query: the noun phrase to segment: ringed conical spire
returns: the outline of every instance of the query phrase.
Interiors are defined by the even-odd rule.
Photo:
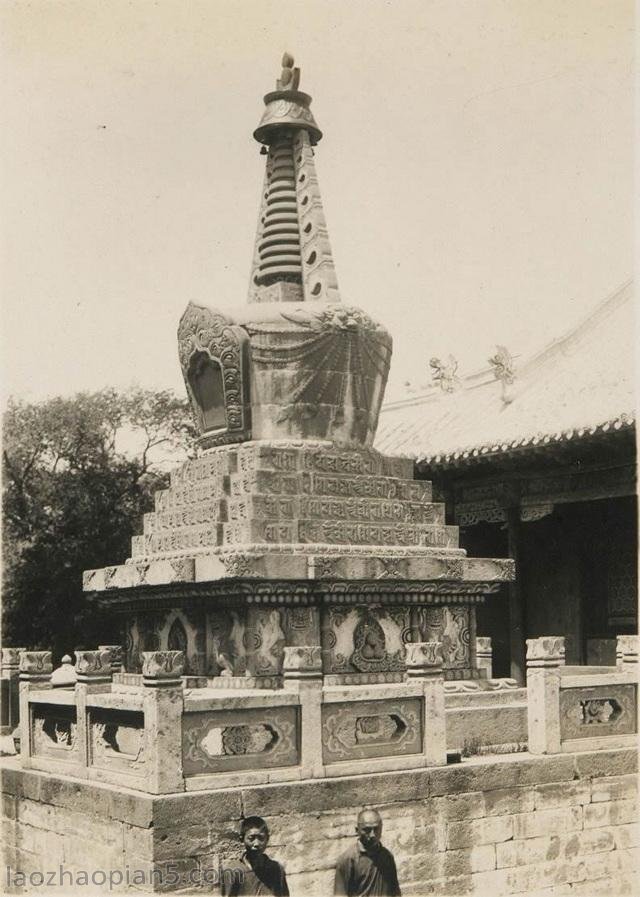
[[[250,282],[249,302],[340,300],[337,281],[315,167],[313,146],[323,137],[310,109],[311,96],[298,90],[301,69],[294,67],[294,58],[286,52],[282,59],[282,71],[275,90],[264,97],[265,111],[253,137],[263,146],[261,152],[267,156],[265,173]]]

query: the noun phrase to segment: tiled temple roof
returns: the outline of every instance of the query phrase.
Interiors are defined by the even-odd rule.
[[[632,284],[627,283],[599,305],[586,320],[530,358],[516,365],[515,380],[507,389],[508,404],[502,400],[502,386],[490,368],[459,380],[453,392],[446,392],[437,384],[416,395],[383,406],[375,446],[383,453],[405,455],[430,466],[448,466],[468,463],[544,445],[563,444],[634,427],[635,419],[634,382],[634,322]]]

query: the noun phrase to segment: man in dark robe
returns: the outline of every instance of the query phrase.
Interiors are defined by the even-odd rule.
[[[373,897],[400,897],[401,891],[399,886],[395,861],[392,853],[380,843],[382,827],[381,816],[374,810],[363,810],[358,817],[356,826],[357,842],[340,856],[336,866],[334,885],[334,896],[339,897],[364,897],[369,894]]]
[[[245,849],[240,861],[220,870],[220,885],[222,897],[249,897],[249,895],[273,895],[273,897],[289,897],[289,893],[285,871],[281,864],[269,857],[265,852],[269,839],[269,831],[266,823],[261,817],[254,816],[243,819],[241,829],[241,837]]]

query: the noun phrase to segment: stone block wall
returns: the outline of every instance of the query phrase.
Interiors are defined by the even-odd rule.
[[[23,893],[27,891],[65,895],[73,891],[69,876],[75,881],[80,870],[105,872],[138,868],[148,869],[151,858],[153,804],[150,796],[109,785],[92,785],[39,772],[22,770],[18,758],[4,760],[0,768],[1,806],[1,854],[0,893]],[[70,875],[52,880],[50,887],[46,887],[47,877],[40,886],[25,888],[17,887],[17,872],[29,876],[35,873],[34,884],[38,885],[37,873],[59,872],[61,866]],[[91,879],[88,886],[81,890],[90,893],[101,890],[100,886],[91,888]],[[103,890],[108,893],[108,881]]]
[[[216,869],[219,862],[239,851],[238,831],[241,817],[257,813],[267,818],[271,831],[270,853],[286,865],[292,895],[331,895],[335,860],[352,841],[355,815],[365,802],[378,808],[384,819],[383,841],[395,852],[404,895],[509,895],[621,895],[639,893],[633,870],[638,866],[636,751],[612,750],[533,758],[525,754],[470,759],[456,766],[253,787],[214,792],[185,793],[153,797],[100,784],[67,780],[38,772],[20,770],[17,760],[6,760],[1,770],[3,819],[3,876],[7,866],[24,871],[99,869],[155,871],[158,891],[187,886],[188,873]],[[159,884],[160,873],[170,870],[182,879]]]

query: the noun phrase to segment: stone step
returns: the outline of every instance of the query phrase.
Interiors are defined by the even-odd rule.
[[[223,523],[211,523],[213,524],[196,526],[149,535],[143,536],[144,542],[143,554],[138,557],[218,546],[223,544]]]
[[[300,543],[381,546],[416,546],[450,548],[458,548],[458,528],[454,526],[415,524],[377,524],[337,521],[318,521],[306,519],[287,521],[270,519],[254,520],[240,522],[216,523],[174,529],[143,536],[144,544],[136,543],[136,557],[207,547],[255,544],[279,544]]]
[[[386,456],[372,449],[341,449],[328,445],[301,444],[286,447],[265,443],[247,443],[239,447],[237,454],[238,472],[246,472],[258,468],[284,472],[307,471],[342,474],[361,475],[378,475],[412,479],[414,468],[412,459]]]
[[[241,522],[247,520],[271,518],[275,519],[296,520],[300,518],[353,521],[351,522],[444,524],[444,505],[438,504],[369,498],[331,498],[308,496],[277,496],[266,494],[256,494],[240,498],[218,499],[145,514],[143,520],[143,533],[147,535],[212,522]]]
[[[270,443],[251,442],[212,450],[195,459],[189,459],[171,473],[171,486],[179,487],[238,472],[244,474],[260,469],[283,473],[310,472],[334,474],[395,477],[406,480],[413,479],[413,463],[411,459],[386,456],[372,449],[342,449],[327,445],[310,443],[284,446]]]
[[[227,520],[227,499],[217,499],[213,501],[200,502],[164,511],[157,511],[143,514],[143,535],[149,535],[164,531],[169,531],[201,524],[207,524],[211,522],[223,522]]]
[[[201,503],[210,502],[228,495],[238,498],[254,494],[282,495],[287,496],[310,495],[342,498],[381,499],[418,502],[431,505],[432,497],[431,482],[402,479],[384,476],[344,475],[301,472],[286,474],[268,470],[256,469],[248,473],[242,473],[219,475],[194,483],[172,486],[166,490],[160,490],[155,493],[155,508],[157,512],[172,510]]]
[[[341,520],[366,523],[391,523],[444,524],[444,505],[440,504],[371,498],[355,498],[304,496],[294,497],[255,494],[244,498],[229,498],[226,510],[229,522],[266,518],[286,519]]]
[[[302,473],[301,491],[306,494],[341,497],[365,497],[416,501],[430,503],[432,499],[432,484],[428,482],[389,476],[375,475],[340,475],[320,473]]]
[[[223,544],[270,543],[306,543],[385,546],[394,545],[411,545],[450,548],[458,547],[458,527],[451,526],[420,524],[379,524],[339,521],[301,519],[289,522],[281,520],[265,519],[223,523]]]
[[[189,459],[170,473],[170,486],[175,487],[191,485],[227,474],[237,470],[237,452],[235,448],[230,447],[223,450],[218,449],[205,453],[198,458]]]
[[[187,483],[179,485],[172,485],[169,489],[156,491],[154,495],[155,512],[172,510],[201,503],[209,502],[223,498],[229,494],[229,474],[215,476],[195,483]]]
[[[213,478],[196,484],[162,490],[155,492],[155,503],[156,511],[172,510],[202,502],[209,502],[225,495],[237,497],[258,493],[266,493],[274,495],[314,495],[341,498],[379,498],[421,502],[431,504],[432,492],[431,483],[424,481],[408,481],[385,477],[343,476],[327,476],[315,474],[281,474],[271,471],[257,470],[246,476],[228,475]]]
[[[170,534],[162,537],[168,547],[164,552],[151,553],[152,536],[136,537],[135,555],[122,566],[84,572],[84,588],[89,591],[149,584],[216,581],[228,577],[247,577],[260,580],[336,580],[344,582],[347,593],[350,583],[360,580],[386,583],[403,580],[413,584],[399,600],[415,604],[424,583],[439,581],[440,603],[447,597],[449,603],[464,600],[460,595],[479,595],[486,591],[483,584],[508,582],[514,578],[514,562],[510,559],[469,559],[463,549],[416,546],[371,546],[264,543],[249,545],[204,545],[194,548],[180,548],[183,541]]]

